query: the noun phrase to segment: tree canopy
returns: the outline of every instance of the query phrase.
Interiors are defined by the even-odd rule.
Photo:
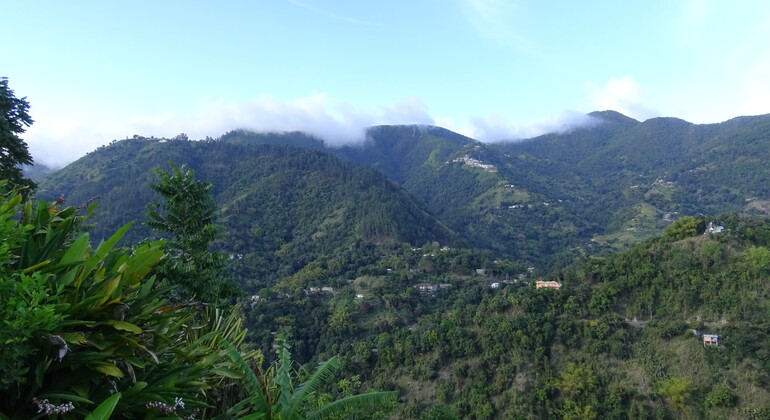
[[[29,107],[26,97],[16,98],[13,90],[10,89],[7,78],[3,77],[0,80],[0,179],[7,179],[12,186],[26,187],[32,189],[36,188],[35,182],[24,178],[19,165],[31,165],[33,160],[26,143],[19,136],[34,122],[28,113]]]
[[[160,181],[149,186],[163,198],[164,202],[155,202],[147,206],[148,226],[159,232],[170,234],[168,245],[169,257],[161,263],[159,270],[169,282],[176,286],[175,293],[176,297],[182,299],[196,298],[205,302],[216,302],[235,294],[236,288],[225,274],[225,254],[210,251],[210,244],[221,235],[221,230],[216,224],[216,205],[210,192],[213,187],[209,181],[196,181],[193,170],[184,166],[178,167],[171,163],[171,173],[155,169],[154,171]]]

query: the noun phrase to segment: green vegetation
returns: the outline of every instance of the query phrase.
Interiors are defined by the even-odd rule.
[[[36,187],[35,183],[23,176],[20,165],[31,165],[33,161],[26,144],[19,136],[26,131],[25,127],[29,126],[34,122],[28,113],[29,104],[25,98],[16,98],[13,90],[10,89],[7,77],[0,77],[0,151],[0,179],[6,179],[13,187],[25,187],[33,191]]]
[[[0,271],[0,309],[3,321],[0,330],[0,419],[32,419],[45,415],[68,419],[85,418],[89,419],[126,418],[210,418],[228,411],[246,390],[241,383],[244,363],[261,363],[260,352],[245,350],[243,320],[236,308],[222,310],[202,307],[197,303],[178,303],[165,300],[172,288],[158,279],[169,277],[168,271],[157,271],[158,262],[175,255],[165,253],[162,241],[118,249],[117,244],[129,229],[127,224],[96,247],[91,246],[88,233],[83,232],[84,220],[75,207],[61,207],[56,203],[24,201],[17,191],[0,195]],[[260,380],[273,382],[272,371],[258,371]],[[293,418],[301,418],[308,412],[305,406],[295,407]],[[293,387],[293,378],[282,378],[282,384]],[[358,408],[340,401],[338,405],[354,411]],[[254,418],[270,414],[256,410]]]
[[[155,202],[147,207],[148,226],[162,234],[171,234],[166,250],[168,257],[162,261],[157,272],[173,286],[172,292],[176,301],[197,299],[204,302],[219,303],[235,294],[236,286],[224,278],[226,254],[210,251],[211,243],[221,236],[221,229],[216,226],[216,206],[210,192],[213,187],[210,183],[195,180],[193,171],[184,167],[179,168],[171,163],[171,174],[158,170],[154,171],[160,181],[149,186],[165,200],[163,204]]]
[[[525,142],[487,146],[435,127],[373,127],[362,145],[333,149],[302,133],[270,134],[231,132],[217,140],[133,138],[97,150],[41,183],[41,195],[80,203],[103,196],[89,223],[51,204],[26,205],[9,195],[9,209],[26,208],[44,222],[72,219],[72,234],[55,236],[59,229],[16,222],[8,209],[4,288],[9,297],[0,306],[10,321],[1,363],[5,389],[23,389],[10,404],[30,410],[32,398],[49,398],[56,405],[82,397],[79,416],[106,399],[110,379],[121,393],[116,410],[125,416],[160,415],[237,418],[312,416],[330,407],[345,407],[337,415],[393,409],[394,418],[434,419],[487,418],[643,419],[682,418],[766,418],[770,412],[769,318],[770,221],[762,217],[768,195],[767,117],[752,117],[704,127],[669,118],[639,122],[611,112],[592,114],[595,124]],[[103,290],[138,253],[147,253],[145,271],[135,287],[117,287],[102,305],[118,299],[108,313],[70,313],[59,303],[76,301],[62,276],[100,255],[84,303],[99,305]],[[85,350],[97,353],[95,361],[73,367],[91,382],[44,393],[35,391],[38,364],[55,370]],[[218,299],[223,268],[229,270],[248,296],[232,312],[207,306]],[[150,222],[121,229],[155,199],[157,191],[165,201],[150,207]],[[23,246],[31,232],[62,241],[56,245]],[[144,346],[103,346],[93,332]],[[90,229],[90,236],[106,240],[94,250],[79,235]],[[386,395],[373,390],[396,390],[400,404],[392,408]],[[533,287],[536,280],[558,281],[560,289]],[[56,362],[59,336],[71,351]],[[719,334],[720,346],[704,344],[703,334]],[[169,172],[152,172],[170,160],[181,163]],[[137,246],[120,250],[113,242],[120,236]],[[55,250],[68,257],[23,258]],[[177,411],[149,414],[148,406]],[[329,380],[334,369],[343,377],[335,384]],[[185,409],[171,398],[184,393]],[[73,341],[68,334],[82,334],[87,341]],[[711,222],[725,229],[709,233]]]
[[[364,385],[401,391],[400,418],[468,418],[729,418],[770,411],[770,396],[763,384],[770,378],[766,357],[770,296],[764,282],[770,271],[770,226],[769,221],[726,213],[716,219],[728,229],[724,233],[704,234],[706,218],[687,218],[676,222],[666,234],[644,241],[621,253],[602,259],[590,258],[546,277],[563,283],[562,290],[534,289],[524,267],[461,250],[425,247],[418,249],[405,248],[384,256],[361,270],[353,282],[329,292],[278,285],[272,294],[265,290],[245,314],[254,327],[252,339],[264,349],[271,344],[271,332],[281,332],[297,343],[298,355],[313,360],[342,354],[344,375],[361,375]],[[720,334],[724,342],[718,347],[706,346],[696,333]],[[451,285],[420,292],[419,283]],[[475,268],[488,267],[481,275]]]
[[[322,363],[300,384],[295,384],[297,376],[294,369],[289,346],[279,338],[276,343],[277,360],[265,371],[259,371],[256,375],[237,351],[231,349],[230,356],[242,375],[248,393],[248,397],[232,407],[223,415],[223,419],[255,419],[259,418],[293,420],[302,419],[345,418],[354,417],[359,413],[370,410],[375,411],[394,403],[395,394],[391,392],[378,392],[347,396],[332,402],[324,402],[328,395],[319,396],[316,392],[320,386],[331,378],[333,373],[339,366],[339,359],[332,358]]]

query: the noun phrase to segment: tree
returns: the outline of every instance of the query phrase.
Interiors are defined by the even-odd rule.
[[[658,386],[657,392],[660,395],[672,405],[677,408],[683,408],[688,403],[693,390],[693,386],[692,382],[685,378],[676,378],[676,377],[661,381]]]
[[[33,121],[28,113],[29,104],[25,98],[16,98],[13,91],[9,87],[7,78],[3,77],[0,80],[0,179],[7,179],[12,187],[25,187],[31,190],[35,189],[36,185],[33,181],[24,178],[19,165],[31,165],[33,160],[26,143],[18,136],[25,132],[25,128],[31,125]]]
[[[694,236],[703,231],[705,224],[703,220],[690,216],[685,216],[678,219],[664,229],[663,235],[667,240],[675,241]]]
[[[167,243],[168,256],[161,263],[159,271],[169,282],[177,287],[174,291],[176,300],[197,299],[206,302],[218,302],[236,294],[236,288],[225,274],[225,254],[209,251],[211,243],[221,235],[221,229],[216,226],[216,205],[210,193],[214,185],[207,181],[196,181],[193,170],[184,166],[180,168],[170,162],[171,169],[170,173],[155,169],[154,171],[160,182],[149,186],[165,200],[163,203],[155,202],[147,206],[146,210],[148,218],[147,225],[154,230],[171,235]]]
[[[770,249],[760,246],[751,246],[744,251],[744,259],[748,267],[748,272],[755,278],[759,278],[760,274],[770,266]]]

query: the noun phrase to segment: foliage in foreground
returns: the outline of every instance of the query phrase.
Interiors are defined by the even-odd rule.
[[[287,344],[282,346],[278,362],[263,371],[260,351],[242,351],[246,334],[237,306],[228,311],[193,302],[168,302],[170,285],[156,280],[155,267],[167,257],[160,241],[129,248],[116,247],[130,225],[125,226],[97,247],[91,247],[88,234],[82,232],[83,217],[77,214],[78,209],[53,203],[24,201],[16,191],[0,196],[0,317],[0,419],[32,419],[50,416],[65,419],[107,419],[113,411],[124,419],[182,418],[232,418],[235,414],[247,419],[266,418],[334,418],[392,402],[392,393],[370,393],[316,406],[309,404],[317,388],[330,378],[340,361],[332,359],[320,366],[307,380],[298,386]],[[256,375],[248,366],[257,365]]]
[[[171,306],[162,297],[169,289],[156,283],[152,270],[164,256],[160,241],[128,249],[116,247],[129,225],[125,226],[97,247],[91,247],[87,233],[81,233],[82,218],[75,207],[61,208],[54,203],[23,201],[19,194],[12,192],[0,196],[0,316],[3,320],[0,331],[0,413],[12,419],[36,419],[41,403],[50,404],[64,418],[81,418],[95,406],[119,391],[123,395],[116,407],[124,418],[151,418],[161,413],[152,407],[169,406],[179,398],[187,404],[187,413],[202,412],[218,402],[215,386],[227,377],[218,370],[229,365],[222,340],[240,345],[246,333],[236,315],[227,316],[212,310],[200,311],[185,305]]]
[[[332,378],[333,373],[339,368],[340,362],[338,358],[334,357],[318,365],[305,381],[300,384],[296,384],[297,379],[294,368],[289,345],[279,338],[276,345],[277,360],[264,370],[258,365],[256,374],[252,369],[234,348],[230,348],[229,355],[241,373],[248,396],[233,406],[222,416],[221,420],[237,418],[242,420],[265,419],[297,420],[302,418],[313,419],[356,418],[355,415],[363,412],[392,408],[396,395],[392,392],[373,392],[350,396],[332,402],[324,403],[318,398],[317,389]]]
[[[25,187],[32,190],[36,188],[35,182],[24,178],[19,165],[31,165],[34,160],[28,150],[27,144],[18,136],[26,131],[25,127],[29,126],[34,122],[28,113],[29,104],[25,98],[16,98],[14,92],[9,86],[7,78],[3,77],[0,80],[0,151],[0,179],[6,179],[13,187]]]

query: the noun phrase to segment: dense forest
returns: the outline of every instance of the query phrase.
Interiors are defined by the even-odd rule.
[[[726,213],[715,220],[726,229],[718,234],[705,231],[712,219],[685,217],[670,225],[661,236],[648,239],[619,254],[604,258],[589,258],[543,277],[561,284],[560,290],[533,287],[536,280],[508,261],[485,260],[483,255],[437,247],[403,248],[375,262],[348,285],[329,290],[298,288],[291,281],[278,285],[270,295],[261,295],[245,312],[253,322],[252,338],[266,348],[276,330],[302,344],[300,354],[313,357],[346,354],[345,371],[370,386],[399,390],[404,403],[399,416],[411,418],[764,418],[770,415],[767,354],[768,290],[765,282],[770,269],[770,227],[767,220]],[[719,334],[720,346],[704,346],[703,334]]]
[[[374,126],[360,145],[333,148],[304,133],[263,134],[235,131],[204,141],[136,137],[115,142],[40,180],[38,212],[67,204],[77,228],[57,248],[66,262],[72,257],[67,248],[79,234],[107,241],[119,228],[129,256],[156,246],[158,260],[145,274],[173,290],[159,289],[155,311],[170,307],[168,325],[191,325],[186,350],[168,349],[166,354],[195,356],[196,336],[207,343],[219,357],[193,362],[199,368],[188,380],[231,384],[235,396],[191,389],[198,417],[213,418],[244,408],[243,397],[260,407],[249,392],[265,384],[290,393],[294,383],[314,380],[318,367],[339,369],[335,380],[320,384],[299,411],[305,415],[328,402],[361,395],[381,396],[380,404],[351,405],[340,415],[345,419],[374,406],[375,418],[451,419],[468,418],[770,418],[767,277],[770,272],[770,221],[766,217],[769,120],[767,116],[738,118],[721,124],[697,125],[665,117],[640,122],[613,112],[590,113],[591,125],[516,143],[485,144],[433,126]],[[193,333],[199,324],[224,329],[224,322],[200,317],[200,295],[232,309],[219,315],[238,327],[226,328],[229,335]],[[192,224],[156,223],[159,217],[205,204],[206,211]],[[142,318],[123,324],[101,320],[94,324],[141,336],[157,329]],[[160,186],[175,179],[193,184],[205,183],[195,198]],[[147,393],[157,401],[173,407],[172,393]],[[204,279],[215,272],[215,281],[169,284],[177,278]],[[70,347],[86,346],[75,332],[63,337]],[[142,375],[150,374],[142,360],[127,362]],[[121,400],[126,413],[139,413],[130,400]],[[178,233],[189,224],[193,229],[188,243]],[[189,242],[205,252],[184,252]],[[106,265],[120,257],[102,253]],[[112,365],[125,370],[114,358],[98,366]],[[149,376],[135,383],[161,384]],[[387,392],[394,391],[398,401],[387,403]],[[200,284],[217,284],[214,292]]]

